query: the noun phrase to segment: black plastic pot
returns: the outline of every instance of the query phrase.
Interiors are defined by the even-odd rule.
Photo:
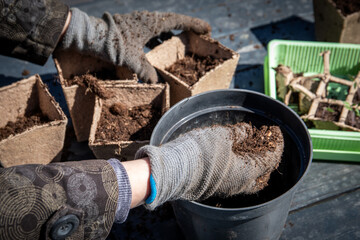
[[[256,126],[277,124],[281,127],[285,140],[285,148],[281,163],[277,171],[272,173],[268,186],[257,194],[245,196],[239,196],[229,199],[210,199],[202,203],[185,201],[177,201],[172,204],[177,220],[185,235],[189,239],[279,239],[287,217],[292,199],[297,187],[309,168],[312,158],[312,146],[310,136],[305,125],[295,112],[282,103],[267,96],[253,91],[231,89],[206,92],[183,100],[172,107],[160,120],[154,130],[150,141],[151,145],[160,145],[191,129],[204,126],[209,126],[215,123],[222,124],[239,122],[243,121],[250,122]],[[207,205],[222,201],[223,208]]]

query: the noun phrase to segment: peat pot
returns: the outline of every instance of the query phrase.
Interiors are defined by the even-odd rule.
[[[207,92],[184,99],[172,107],[160,120],[153,131],[150,144],[155,145],[163,144],[192,129],[216,124],[232,124],[238,122],[249,122],[258,127],[262,125],[279,125],[283,133],[285,145],[281,163],[278,169],[272,173],[268,186],[255,195],[238,196],[227,199],[206,199],[206,204],[193,201],[179,201],[173,202],[174,211],[178,222],[187,239],[278,239],[282,232],[290,207],[291,201],[298,186],[308,170],[312,159],[312,146],[309,133],[304,123],[294,111],[279,101],[257,92],[235,89],[208,91]],[[215,207],[215,203],[221,201],[222,207]]]

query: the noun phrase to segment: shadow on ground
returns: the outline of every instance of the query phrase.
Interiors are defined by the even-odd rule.
[[[232,85],[234,88],[241,89],[251,90],[263,93],[264,91],[264,82],[263,65],[258,64],[250,65],[243,64],[245,65],[238,65],[235,73],[233,81],[234,81]]]
[[[297,16],[291,16],[291,17],[275,22],[249,29],[255,35],[266,49],[268,43],[273,39],[292,40],[311,41],[315,41],[315,36],[314,23],[308,21]]]

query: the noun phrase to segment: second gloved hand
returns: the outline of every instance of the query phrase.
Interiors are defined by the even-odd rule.
[[[196,129],[180,136],[176,139],[159,147],[146,145],[137,151],[136,158],[150,157],[151,173],[153,180],[151,188],[152,194],[146,205],[147,209],[153,209],[167,201],[180,199],[185,200],[203,200],[211,196],[217,196],[226,197],[237,194],[252,194],[264,188],[269,180],[271,172],[277,168],[281,160],[284,146],[283,136],[278,126],[263,127],[261,132],[246,122],[231,126],[214,126],[201,129]],[[258,148],[254,141],[260,141],[265,148]],[[247,144],[254,145],[250,148]]]
[[[155,83],[159,80],[155,70],[147,60],[143,49],[146,43],[152,38],[160,35],[161,33],[171,31],[172,29],[193,31],[199,34],[205,34],[210,32],[211,28],[209,24],[202,20],[183,15],[172,13],[168,13],[150,12],[146,11],[140,12],[136,11],[129,14],[116,14],[112,15],[106,11],[101,19],[90,16],[76,8],[71,8],[72,15],[70,24],[58,49],[64,49],[73,48],[86,54],[93,55],[117,65],[125,65],[138,75],[139,78],[145,82]]]

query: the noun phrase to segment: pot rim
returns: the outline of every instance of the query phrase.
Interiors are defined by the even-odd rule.
[[[295,116],[299,121],[303,127],[306,133],[306,137],[309,141],[309,160],[307,165],[302,175],[293,186],[286,191],[280,195],[269,201],[264,202],[256,205],[246,207],[234,208],[220,208],[207,205],[193,201],[182,201],[185,202],[190,203],[198,207],[208,208],[213,210],[220,211],[230,212],[236,210],[241,210],[245,211],[252,210],[264,207],[270,205],[275,204],[279,201],[286,195],[290,192],[297,188],[297,186],[301,183],[303,179],[307,174],[310,168],[313,156],[313,148],[311,139],[309,131],[304,122],[297,113],[282,102],[276,99],[270,97],[262,93],[250,90],[242,89],[220,89],[214,90],[204,92],[184,99],[180,101],[171,107],[161,118],[158,123],[155,127],[151,136],[150,145],[153,145],[154,139],[153,137],[158,128],[160,128],[161,122],[171,113],[171,109],[179,108],[178,107],[191,99],[201,96],[219,92],[237,92],[249,94],[257,95],[266,99],[277,103],[281,105]]]

